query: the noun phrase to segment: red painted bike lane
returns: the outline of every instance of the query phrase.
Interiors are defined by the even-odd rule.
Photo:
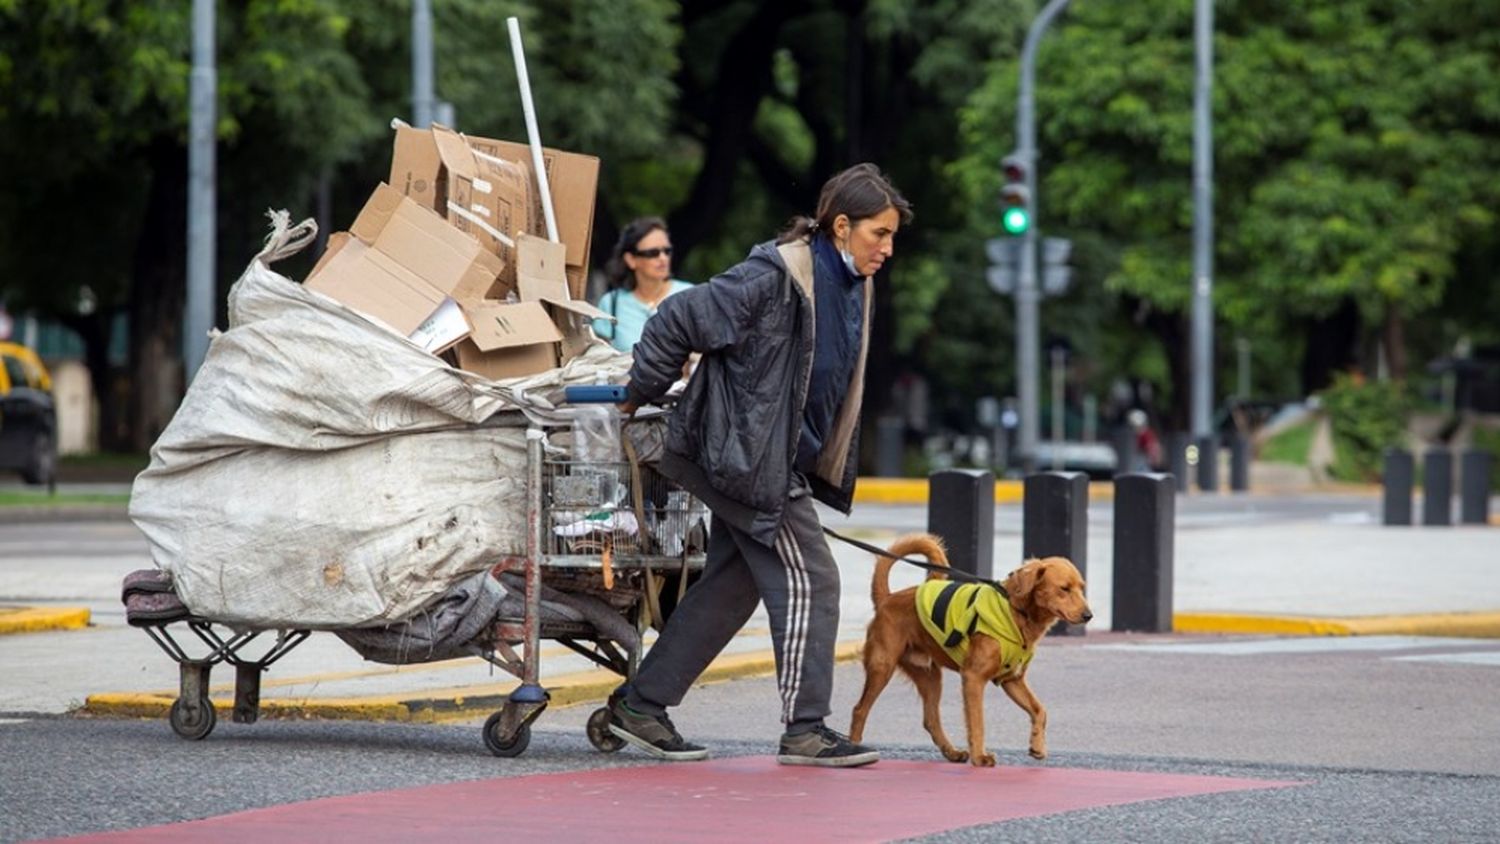
[[[71,842],[215,842],[314,841],[371,844],[432,838],[450,842],[488,841],[526,835],[560,837],[566,841],[651,842],[806,840],[829,841],[880,841],[919,836],[973,825],[1153,800],[1297,785],[1286,781],[1042,767],[977,768],[949,763],[888,760],[861,769],[833,770],[781,766],[771,757],[745,757],[720,760],[488,779],[326,798],[159,826],[61,839]]]

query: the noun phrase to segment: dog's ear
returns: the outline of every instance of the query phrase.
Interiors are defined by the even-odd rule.
[[[1030,602],[1030,597],[1044,571],[1044,565],[1040,560],[1032,559],[1026,561],[1023,566],[1012,572],[1004,582],[1007,592],[1015,599],[1025,603]]]

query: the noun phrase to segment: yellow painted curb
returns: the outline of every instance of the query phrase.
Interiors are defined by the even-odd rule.
[[[1473,612],[1331,618],[1257,615],[1249,614],[1182,613],[1173,615],[1174,633],[1194,633],[1323,636],[1345,636],[1394,635],[1475,638],[1500,638],[1500,612]]]
[[[89,625],[91,617],[90,609],[79,607],[2,607],[0,611],[0,635],[7,634],[61,630],[81,629]]]
[[[434,723],[469,719],[498,710],[519,682],[511,682],[362,697],[330,698],[267,698],[259,703],[262,718],[350,720],[377,720]],[[550,696],[550,708],[602,702],[622,682],[620,676],[603,668],[543,679]],[[165,717],[176,696],[170,692],[104,693],[89,695],[80,712],[94,716],[152,718]],[[775,657],[768,651],[725,656],[715,660],[698,680],[699,685],[774,673]],[[233,710],[232,687],[224,687],[213,699],[215,710],[226,718]],[[847,642],[836,646],[835,661],[857,660],[863,643]]]
[[[865,477],[858,480],[855,488],[854,501],[860,503],[899,504],[926,504],[929,496],[929,484],[926,478],[895,478]],[[1023,501],[1024,493],[1023,482],[1018,480],[1000,479],[995,482],[995,504],[1017,504]],[[1113,500],[1113,483],[1109,481],[1094,481],[1089,484],[1089,500]]]

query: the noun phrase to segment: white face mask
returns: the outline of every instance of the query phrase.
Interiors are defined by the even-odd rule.
[[[857,276],[861,275],[856,268],[853,255],[848,251],[843,249],[839,249],[839,253],[845,264],[851,274]]]

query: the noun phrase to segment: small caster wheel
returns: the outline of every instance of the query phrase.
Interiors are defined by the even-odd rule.
[[[486,747],[496,756],[504,758],[512,758],[520,755],[527,749],[530,739],[530,725],[522,725],[508,741],[502,737],[500,729],[503,711],[495,713],[488,718],[484,726],[483,736]]]
[[[211,733],[216,724],[216,713],[210,700],[207,696],[199,698],[196,714],[190,714],[181,697],[174,701],[169,711],[169,722],[171,727],[181,738],[189,740],[201,740]]]
[[[611,718],[609,709],[605,707],[597,710],[588,718],[586,729],[587,737],[593,746],[598,750],[605,753],[612,753],[621,749],[625,744],[624,740],[620,738],[610,731],[609,726]]]

